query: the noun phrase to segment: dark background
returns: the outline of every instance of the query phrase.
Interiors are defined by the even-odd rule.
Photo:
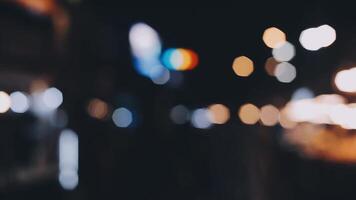
[[[59,185],[56,177],[34,182],[0,184],[0,199],[149,199],[192,199],[196,200],[215,199],[222,200],[237,199],[270,200],[287,199],[353,199],[356,179],[356,167],[349,165],[335,164],[306,159],[280,145],[281,127],[244,126],[237,117],[238,108],[248,101],[257,105],[272,104],[280,106],[287,102],[295,89],[306,85],[317,94],[334,92],[331,85],[332,75],[338,67],[352,65],[354,61],[356,27],[354,23],[355,16],[351,6],[327,4],[323,1],[304,3],[300,2],[275,4],[257,1],[228,3],[225,7],[215,6],[205,7],[198,3],[172,2],[171,7],[139,8],[140,4],[130,7],[125,7],[117,2],[84,0],[75,5],[64,1],[59,2],[69,13],[71,25],[65,39],[59,43],[55,42],[52,22],[48,17],[33,14],[11,2],[0,2],[0,80],[0,89],[7,90],[26,88],[26,80],[32,77],[45,77],[54,85],[62,90],[64,95],[63,109],[68,112],[69,126],[79,134],[80,148],[79,186],[73,191],[64,191]],[[154,28],[161,36],[164,48],[173,47],[184,47],[194,49],[198,54],[201,61],[194,71],[184,72],[184,82],[180,87],[160,86],[139,75],[132,65],[128,39],[129,26],[137,22],[145,22]],[[271,26],[276,26],[285,32],[288,40],[296,46],[296,57],[290,62],[297,67],[297,79],[290,84],[279,83],[275,78],[268,76],[264,70],[264,62],[272,54],[262,41],[262,31]],[[6,174],[9,169],[20,166],[37,142],[25,145],[8,142],[21,140],[24,130],[19,130],[34,122],[31,116],[17,117],[2,115],[0,119],[0,154],[2,174]],[[206,106],[213,103],[223,103],[231,109],[231,119],[227,124],[206,130],[195,129],[190,125],[174,125],[169,118],[169,111],[174,105],[183,104],[192,109]],[[116,128],[111,120],[99,121],[90,117],[86,111],[86,105],[91,98],[101,98],[115,107],[127,102],[134,108],[138,117],[134,127],[129,129]],[[307,51],[301,47],[298,40],[300,32],[306,28],[330,23],[337,31],[337,40],[331,47],[315,52]],[[231,68],[233,58],[245,54],[255,62],[255,72],[247,79],[237,78]],[[15,80],[9,79],[6,73],[22,74],[21,79]],[[55,156],[55,147],[49,145]],[[11,135],[14,131],[20,135]]]

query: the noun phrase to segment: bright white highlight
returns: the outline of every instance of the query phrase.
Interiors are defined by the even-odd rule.
[[[302,46],[306,49],[311,51],[315,51],[320,49],[321,48],[329,46],[336,40],[336,33],[335,29],[328,25],[324,25],[314,28],[310,28],[303,31],[301,33],[299,40]]]
[[[131,48],[131,50],[133,54],[136,58],[145,59],[153,57],[159,56],[161,52],[161,43],[157,32],[151,27],[144,23],[137,23],[132,26],[129,32],[129,40]]]
[[[340,125],[345,128],[356,128],[356,120],[354,120],[356,116],[355,107],[351,104],[345,104],[346,100],[342,96],[334,94],[329,94],[325,95],[320,95],[314,98],[310,99],[303,99],[289,102],[283,110],[289,119],[295,122],[309,122],[319,124],[335,124]]]
[[[63,100],[63,96],[61,91],[56,88],[52,87],[53,88],[46,89],[43,94],[43,102],[47,108],[48,107],[50,109],[56,109],[62,104]]]
[[[77,134],[73,131],[69,129],[66,129],[61,132],[59,140],[59,176],[58,178],[60,183],[63,188],[67,190],[71,190],[75,189],[78,184],[79,180],[78,176],[79,158],[79,143]]]
[[[350,68],[352,69],[343,70],[338,72],[335,77],[335,84],[336,86],[340,91],[347,92],[351,93],[356,92],[356,68]]]
[[[9,96],[6,92],[0,91],[0,113],[4,113],[8,111],[11,105],[11,100]]]
[[[29,108],[29,101],[28,97],[24,93],[16,91],[16,92],[11,93],[10,96],[11,101],[11,105],[10,107],[13,112],[18,113],[25,113]]]

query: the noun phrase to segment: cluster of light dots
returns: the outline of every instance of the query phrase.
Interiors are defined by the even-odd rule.
[[[296,124],[287,117],[284,112],[282,112],[277,108],[271,104],[265,105],[260,108],[259,109],[256,105],[249,103],[248,103],[241,106],[238,112],[238,116],[241,122],[248,125],[253,125],[259,122],[263,125],[266,126],[274,126],[278,124],[278,123],[284,128],[291,128],[295,127]]]
[[[302,122],[306,122],[316,124],[326,124],[337,125],[345,129],[356,129],[356,121],[354,120],[356,116],[356,104],[352,103],[346,104],[347,100],[343,97],[339,95],[335,94],[323,94],[313,98],[312,93],[304,88],[296,92],[291,101],[287,103],[283,110],[286,116],[292,121],[297,123]]]
[[[272,27],[265,30],[262,38],[266,46],[272,48],[272,57],[268,58],[265,63],[265,69],[268,75],[275,76],[278,81],[284,83],[290,83],[295,79],[297,75],[295,66],[288,62],[293,59],[295,55],[295,49],[294,45],[287,41],[285,33],[276,27]]]
[[[87,112],[89,116],[98,120],[107,120],[110,115],[114,125],[120,128],[127,128],[131,127],[134,121],[134,115],[132,111],[128,108],[124,107],[120,107],[116,109],[113,111],[111,110],[111,106],[103,100],[96,98],[90,100],[87,106]]]
[[[182,48],[171,48],[166,50],[163,54],[162,59],[163,63],[168,69],[173,70],[182,71],[191,70],[195,68],[197,66],[198,62],[198,56],[193,50]]]
[[[182,48],[170,48],[166,50],[162,53],[162,44],[158,33],[150,26],[144,23],[136,23],[130,28],[129,35],[129,41],[132,55],[134,60],[133,62],[134,66],[138,73],[151,79],[154,84],[159,85],[163,85],[171,82],[176,83],[180,81],[174,76],[172,76],[171,71],[185,71],[194,69],[198,64],[199,59],[196,52],[190,49]]]
[[[161,76],[165,68],[161,63],[160,59],[162,48],[161,40],[156,30],[155,30],[150,26],[144,23],[136,23],[130,28],[129,35],[129,42],[134,61],[133,63],[135,68],[138,72],[138,73],[151,79],[151,80]]]
[[[280,62],[286,62],[291,60],[295,55],[295,49],[294,45],[287,41],[285,33],[279,29],[275,27],[270,27],[264,31],[262,38],[264,42],[268,47],[272,48],[272,54],[275,59]]]
[[[245,56],[240,56],[236,58],[235,58],[232,66],[233,70],[237,76],[243,77],[247,77],[249,76],[253,73],[254,69],[254,65],[253,61],[249,58]]]
[[[62,92],[58,89],[54,87],[48,88],[44,87],[46,86],[40,82],[35,82],[33,87],[30,88],[34,90],[32,92],[31,90],[30,101],[30,108],[33,113],[40,117],[47,117],[55,112],[63,102],[63,96]]]
[[[31,97],[25,93],[24,92],[16,91],[10,94],[10,95],[4,91],[0,91],[0,113],[4,113],[11,109],[12,112],[17,113],[24,113],[30,109],[31,101]],[[48,88],[41,93],[40,98],[41,96],[40,101],[39,103],[42,108],[43,109],[54,110],[56,109],[62,104],[63,100],[63,96],[61,91],[60,91],[56,88]],[[32,103],[36,108],[35,104],[39,102],[34,102]],[[36,101],[35,97],[32,101]]]
[[[290,63],[286,62],[281,62],[277,61],[274,57],[271,57],[266,60],[265,67],[266,72],[268,75],[276,77],[277,80],[283,83],[289,83],[293,81],[296,77],[297,73],[295,66]]]
[[[324,25],[317,27],[313,28],[309,28],[301,32],[299,39],[300,42],[303,47],[308,50],[312,51],[316,51],[324,47],[327,47],[331,45],[336,39],[336,33],[335,29],[328,25]]]
[[[227,122],[230,118],[230,112],[228,108],[224,105],[222,104],[213,104],[205,108],[200,108],[196,109],[191,112],[190,112],[188,108],[183,105],[177,105],[172,108],[170,112],[170,117],[172,121],[176,124],[183,124],[188,123],[189,119],[193,127],[201,129],[205,129],[209,128],[214,124],[220,125],[223,124],[227,123]]]

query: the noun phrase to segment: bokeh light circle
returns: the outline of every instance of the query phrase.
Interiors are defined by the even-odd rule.
[[[24,93],[17,91],[10,94],[11,103],[11,107],[10,107],[13,112],[18,113],[22,113],[26,112],[29,108],[29,101],[28,97]]]
[[[162,59],[163,64],[169,69],[172,70],[182,71],[191,70],[195,68],[197,66],[198,62],[198,56],[193,50],[181,48],[171,48],[166,50],[163,54]]]
[[[207,129],[211,127],[212,125],[211,120],[212,122],[212,116],[209,110],[205,108],[199,108],[201,109],[197,109],[192,113],[191,120],[192,125],[196,128],[203,129]]]
[[[286,43],[286,36],[284,32],[279,29],[275,27],[271,27],[267,29],[266,29],[263,34],[263,40],[266,45],[267,46],[271,48],[275,48],[279,45],[282,45],[285,41]]]
[[[115,125],[122,128],[126,128],[130,126],[133,121],[133,115],[131,111],[126,108],[122,107],[117,109],[113,112],[112,119]]]
[[[236,58],[235,58],[233,62],[233,66],[232,67],[235,74],[241,77],[246,77],[250,76],[253,72],[254,70],[254,66],[253,61],[249,58],[245,56],[240,56]]]
[[[255,105],[248,103],[249,104],[245,104],[240,107],[238,115],[241,121],[246,124],[251,125],[257,123],[260,118],[260,110]]]
[[[0,113],[4,113],[8,111],[10,108],[11,104],[11,100],[9,96],[6,92],[2,91],[0,91]]]
[[[271,105],[266,105],[261,108],[260,118],[263,125],[268,126],[273,126],[277,124],[279,119],[279,111],[275,106]]]
[[[210,105],[208,108],[211,114],[212,118],[212,123],[217,124],[224,124],[229,120],[230,116],[230,112],[228,108],[225,105],[221,104],[212,104],[214,105]]]
[[[293,81],[296,77],[296,68],[291,64],[287,62],[283,62],[279,64],[278,64],[275,70],[275,75],[278,81],[282,82],[283,83],[289,83]]]
[[[278,45],[272,50],[272,54],[276,61],[282,62],[289,61],[295,56],[295,49],[294,45],[288,42],[284,42],[282,45]]]

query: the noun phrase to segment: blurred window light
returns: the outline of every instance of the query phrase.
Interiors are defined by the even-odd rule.
[[[289,83],[293,81],[296,77],[296,68],[291,64],[287,62],[283,62],[279,64],[278,64],[275,70],[275,75],[278,81],[282,82],[283,83]]]
[[[237,75],[241,77],[247,77],[249,76],[253,73],[254,69],[254,65],[252,60],[245,56],[241,56],[236,58],[235,58],[233,62],[233,66],[232,66],[235,73]]]
[[[212,121],[211,122],[215,124],[225,124],[230,118],[230,112],[228,108],[225,105],[221,104],[213,104],[208,107],[208,109],[210,112],[212,117]]]
[[[240,107],[239,112],[238,114],[241,121],[246,124],[251,125],[255,124],[259,121],[260,117],[260,110],[255,105],[248,103],[249,104],[245,104]]]
[[[189,119],[189,111],[185,106],[181,105],[177,105],[172,108],[170,112],[170,117],[173,122],[177,124],[182,124],[186,123]]]
[[[131,111],[126,108],[122,107],[117,109],[113,112],[112,119],[114,123],[117,127],[126,128],[130,126],[133,121],[133,115]]]
[[[279,119],[279,111],[275,106],[271,105],[266,105],[261,108],[260,117],[262,124],[266,126],[273,126],[277,124]]]
[[[47,107],[51,109],[56,109],[62,104],[63,100],[63,95],[61,91],[56,88],[52,87],[53,88],[46,89],[43,94],[43,102],[45,105]]]
[[[69,190],[73,190],[78,184],[79,180],[78,176],[79,158],[79,146],[78,135],[73,131],[69,129],[66,129],[61,132],[59,140],[59,176],[58,178],[61,185],[64,189]]]
[[[193,50],[181,48],[171,48],[166,50],[163,54],[162,59],[163,64],[169,69],[172,70],[182,71],[191,70],[195,68],[197,66],[198,62],[198,55]]]
[[[286,36],[284,32],[279,29],[275,27],[271,27],[267,29],[266,29],[263,34],[263,40],[266,45],[267,46],[271,48],[275,48],[279,45],[283,45],[286,41]]]
[[[291,100],[292,98],[292,102],[293,101],[304,99],[309,99],[314,98],[314,94],[310,89],[306,87],[304,87],[297,89],[293,94]]]
[[[273,76],[274,76],[274,74],[276,67],[280,62],[277,61],[273,58],[275,57],[271,57],[267,59],[265,63],[265,69],[268,75]]]
[[[191,122],[192,124],[195,128],[204,129],[210,128],[212,125],[211,121],[212,117],[210,112],[209,110],[204,108],[199,108],[201,109],[195,109],[197,110],[193,111],[191,118]]]
[[[289,42],[284,42],[283,44],[279,45],[278,45],[272,50],[272,54],[276,61],[283,62],[290,61],[295,55],[295,49],[294,45]]]
[[[99,119],[103,119],[107,117],[109,109],[107,103],[99,99],[95,98],[96,99],[93,99],[89,102],[87,110],[89,115],[94,118]]]
[[[336,75],[334,81],[337,88],[339,90],[343,92],[353,93],[356,92],[356,67],[353,68],[339,71]]]
[[[22,113],[26,112],[29,108],[29,100],[26,94],[25,94],[21,92],[17,91],[10,94],[11,103],[11,105],[10,107],[13,112],[18,113]]]
[[[10,97],[6,92],[2,91],[0,91],[0,113],[4,113],[8,111],[9,110],[11,105],[11,101]]]
[[[299,40],[302,46],[306,49],[311,51],[315,51],[321,49],[321,48],[330,46],[336,39],[336,33],[335,29],[328,25],[324,25],[314,28],[309,28],[302,31],[300,35]]]

